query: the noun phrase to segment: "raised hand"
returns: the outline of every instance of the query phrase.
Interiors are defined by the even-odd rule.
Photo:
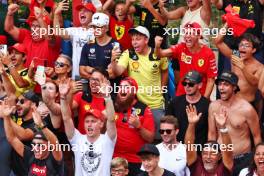
[[[100,94],[104,96],[105,97],[109,97],[111,92],[111,88],[110,81],[105,78],[104,78],[102,82],[100,82]]]
[[[162,44],[163,38],[159,36],[156,36],[155,39],[155,46],[156,48],[160,48],[161,44]]]
[[[6,99],[2,101],[0,101],[0,109],[1,109],[0,113],[0,117],[9,117],[13,111],[14,111],[16,107],[15,106],[11,106],[7,99]]]
[[[34,14],[37,19],[41,17],[42,17],[43,13],[42,9],[40,9],[40,8],[35,6],[34,9]]]
[[[234,55],[232,55],[231,58],[232,65],[233,64],[238,67],[238,68],[243,69],[245,66],[242,59]]]
[[[159,0],[159,8],[163,8],[165,5],[166,0]]]
[[[37,110],[37,107],[34,105],[33,104],[32,110],[33,110],[32,114],[34,122],[36,125],[40,125],[43,124],[41,116]]]
[[[59,90],[60,96],[65,98],[66,96],[70,91],[71,87],[71,80],[69,79],[64,83],[59,84]]]
[[[4,65],[8,66],[12,61],[11,59],[12,57],[13,56],[7,53],[8,54],[2,54],[1,52],[0,57],[1,57],[1,61]]]
[[[218,115],[217,113],[213,113],[217,126],[219,126],[221,128],[225,128],[226,122],[228,117],[227,115],[227,111],[225,107],[221,107],[220,109],[220,113]]]
[[[80,81],[74,81],[73,84],[73,93],[75,93],[83,90],[83,83]]]
[[[196,124],[199,120],[202,114],[202,113],[197,114],[197,111],[195,106],[190,104],[189,107],[187,104],[186,109],[186,111],[188,119],[188,122],[191,124]]]
[[[115,47],[112,49],[111,61],[117,61],[118,59],[121,55],[121,50],[119,48]]]
[[[19,5],[15,4],[11,4],[8,6],[8,10],[7,15],[11,15],[10,16],[14,15],[14,13],[16,13],[18,11],[19,7]]]
[[[49,77],[54,74],[54,68],[52,67],[45,67],[45,74]]]
[[[54,13],[57,14],[61,14],[63,10],[64,11],[70,10],[69,9],[69,4],[68,0],[64,0],[60,2],[59,2],[56,8]]]
[[[140,0],[140,2],[141,6],[147,8],[145,9],[149,9],[152,5],[150,0]]]

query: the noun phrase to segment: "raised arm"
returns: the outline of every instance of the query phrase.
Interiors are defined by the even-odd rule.
[[[163,26],[167,24],[168,20],[166,16],[164,16],[161,14],[156,10],[155,9],[152,4],[150,0],[141,0],[140,2],[142,6],[149,10],[152,14],[156,20],[158,20],[159,23]]]
[[[259,79],[258,88],[261,92],[263,97],[264,97],[264,65],[262,68],[262,72]]]
[[[64,84],[60,84],[59,87],[60,96],[61,110],[63,122],[64,122],[65,132],[69,140],[73,138],[75,128],[74,125],[72,118],[72,114],[69,102],[67,95],[70,91],[70,81],[68,81],[68,82]]]
[[[212,92],[214,86],[215,80],[214,78],[208,78],[207,80],[205,92],[204,97],[207,97],[205,98],[210,99],[210,96]]]
[[[228,119],[226,109],[222,107],[219,114],[214,113],[213,115],[215,119],[216,123],[219,128],[220,134],[222,138],[222,144],[224,144],[226,148],[225,150],[221,150],[223,163],[228,170],[231,171],[232,171],[233,165],[233,156],[232,145],[233,145],[229,134],[226,125],[227,117]]]
[[[15,106],[11,106],[5,101],[1,101],[0,104],[0,110],[1,108],[0,114],[0,118],[3,118],[4,122],[4,125],[6,137],[8,141],[10,144],[21,157],[23,157],[24,153],[24,145],[17,137],[14,132],[12,127],[11,122],[12,121],[10,115],[15,108]]]
[[[101,91],[104,97],[106,105],[105,106],[106,108],[104,112],[103,113],[107,119],[106,125],[107,131],[107,133],[111,140],[115,140],[116,138],[117,132],[116,128],[115,119],[114,117],[115,113],[113,102],[110,95],[110,81],[105,78],[104,78],[103,82],[100,83]]]
[[[227,24],[226,24],[218,31],[220,31],[219,34],[218,35],[214,40],[214,42],[216,46],[223,55],[228,58],[231,59],[232,51],[224,42],[224,35],[225,37],[226,33],[222,32],[221,31],[228,31],[226,30],[227,28]]]
[[[191,105],[187,106],[186,107],[186,111],[188,119],[188,127],[185,136],[185,144],[187,144],[192,147],[187,147],[187,162],[188,166],[192,165],[197,159],[197,153],[195,148],[193,144],[194,144],[195,138],[195,129],[196,125],[200,118],[202,114],[202,113],[197,114],[197,111],[195,106]]]
[[[122,65],[118,64],[119,60],[119,58],[122,63],[123,63],[123,61],[127,60],[127,58],[125,58],[130,56],[125,56],[124,51],[121,56],[121,51],[119,49],[115,48],[113,48],[111,58],[111,62],[108,67],[108,72],[112,74],[108,74],[110,75],[110,78],[114,78],[117,77],[121,75],[125,72],[126,68],[126,67],[123,66],[123,64]]]
[[[61,28],[60,23],[60,19],[62,19],[62,11],[67,11],[69,8],[69,2],[66,0],[64,0],[60,2],[59,1],[58,5],[55,10],[54,15],[53,26],[58,30],[55,30],[55,35],[59,36],[65,40],[69,40],[70,38],[70,37],[65,29]]]
[[[163,40],[163,38],[159,36],[156,36],[155,39],[155,52],[157,56],[161,58],[162,57],[168,57],[172,56],[172,50],[170,49],[161,49],[160,47]]]
[[[42,131],[46,137],[47,139],[50,143],[52,145],[56,146],[59,141],[58,140],[56,136],[46,127],[45,128],[41,117],[39,113],[37,112],[36,107],[33,107],[33,112],[32,114],[34,122],[37,127],[43,128]],[[55,147],[55,148],[56,149],[52,150],[52,154],[54,158],[56,161],[60,161],[62,160],[62,156],[63,156],[62,152],[59,148]]]
[[[215,120],[213,115],[214,111],[215,108],[216,110],[216,102],[212,102],[209,106],[208,113],[208,141],[211,140],[212,140],[216,141],[218,138],[217,129],[215,124]]]
[[[211,3],[215,5],[218,10],[221,10],[223,7],[223,0],[211,0]]]
[[[11,4],[8,6],[8,10],[5,20],[4,28],[6,32],[10,34],[14,39],[14,40],[18,40],[19,36],[19,28],[17,28],[14,24],[14,14],[18,11],[19,7],[19,5],[15,4]]]
[[[211,8],[211,4],[210,0],[202,0],[202,4],[201,15],[200,13],[201,17],[206,24],[209,25],[210,23],[211,16],[212,12]]]
[[[163,2],[167,0],[159,0],[159,5],[160,11],[162,15],[163,16],[164,16],[169,20],[177,20],[181,19],[184,15],[186,11],[186,7],[180,7],[176,9],[171,11],[167,11],[167,10],[164,6],[165,2]]]

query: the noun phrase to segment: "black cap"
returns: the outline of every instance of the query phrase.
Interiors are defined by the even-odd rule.
[[[226,81],[235,86],[237,86],[237,90],[235,91],[239,91],[240,90],[238,86],[238,78],[236,74],[230,71],[224,71],[215,81],[216,85],[218,85],[219,81],[223,80]]]
[[[40,140],[48,141],[45,135],[42,131],[38,130],[38,131],[34,133],[34,135],[33,139],[42,139]]]
[[[27,99],[37,104],[38,106],[39,100],[40,102],[38,95],[31,90],[28,91],[23,94],[22,95]]]
[[[190,70],[192,71],[187,72],[184,77],[184,79],[188,79],[189,80],[193,83],[197,83],[196,84],[201,82],[202,81],[202,77],[200,73],[194,70]]]
[[[158,149],[155,145],[151,144],[147,144],[143,145],[139,152],[138,151],[137,155],[152,154],[158,156],[160,155],[160,153]]]

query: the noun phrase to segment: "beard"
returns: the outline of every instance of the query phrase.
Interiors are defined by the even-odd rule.
[[[114,104],[114,105],[116,112],[123,112],[127,110],[132,104],[133,100],[134,100],[135,96],[134,94],[129,94],[126,99],[127,100],[124,100],[122,101],[119,96],[120,95],[117,95],[116,100]]]

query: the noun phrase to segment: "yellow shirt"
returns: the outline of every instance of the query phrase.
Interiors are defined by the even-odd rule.
[[[167,87],[161,87],[161,71],[163,70],[167,70],[168,68],[168,62],[167,58],[164,58],[158,59],[154,56],[153,55],[154,61],[150,61],[149,56],[149,54],[145,56],[138,54],[137,53],[138,59],[139,60],[134,60],[130,58],[129,57],[129,51],[127,50],[122,53],[122,54],[118,61],[118,65],[125,67],[128,71],[128,75],[137,81],[139,88],[137,94],[137,98],[142,102],[149,106],[151,109],[158,108],[163,108],[164,104],[164,99],[162,93],[166,93],[167,91]]]
[[[36,84],[33,80],[29,78],[28,74],[28,70],[26,67],[25,69],[19,70],[18,73],[24,80],[28,81],[29,85],[29,86],[22,88],[18,87],[18,86],[13,78],[11,74],[8,74],[8,76],[11,82],[15,88],[16,90],[15,95],[18,97],[25,92],[29,90],[34,90],[34,88]]]

